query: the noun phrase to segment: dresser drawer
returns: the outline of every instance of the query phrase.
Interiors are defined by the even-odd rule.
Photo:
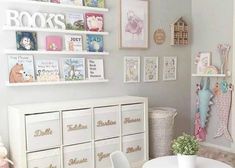
[[[89,143],[85,144],[78,145],[66,147],[64,149],[64,168],[91,168],[93,166],[92,157],[91,143]]]
[[[63,112],[63,141],[65,145],[73,144],[91,141],[91,133],[92,135],[91,126],[91,109],[83,109],[85,110],[67,111]]]
[[[27,155],[27,160],[28,168],[60,168],[60,150],[58,149],[54,149],[52,150],[48,150],[40,152],[31,153]]]
[[[122,134],[125,135],[139,133],[144,132],[144,105],[142,104],[135,104],[131,105],[123,105],[121,109],[122,109],[122,127],[123,125]]]
[[[96,164],[96,168],[109,168],[113,166],[111,166],[110,155],[112,152],[120,150],[119,145],[119,138],[115,138],[115,139],[106,140],[102,141],[99,141],[95,143],[95,150]]]
[[[119,136],[119,123],[118,106],[114,106],[110,107],[96,108],[94,109],[95,119],[95,139],[103,139],[115,137]]]
[[[48,113],[42,114],[30,115],[26,116],[26,128],[27,146],[27,150],[29,151],[33,151],[45,149],[49,148],[58,147],[60,144],[60,131],[59,116],[59,112],[55,112],[53,113]]]
[[[137,135],[125,136],[123,138],[123,145],[122,149],[125,154],[127,157],[130,163],[135,163],[140,162],[145,160],[144,154],[145,154],[144,138],[144,134],[135,134]]]

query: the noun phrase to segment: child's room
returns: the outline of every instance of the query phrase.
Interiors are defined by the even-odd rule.
[[[0,48],[1,58],[0,74],[0,168],[213,168],[235,168],[235,96],[234,92],[235,74],[235,61],[233,57],[235,34],[234,25],[235,13],[233,0],[179,0],[175,1],[169,0],[0,0]]]

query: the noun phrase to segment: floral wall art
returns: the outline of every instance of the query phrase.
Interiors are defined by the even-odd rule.
[[[158,63],[158,57],[144,57],[144,82],[151,82],[158,81],[158,70],[159,72]]]
[[[164,61],[163,76],[163,80],[165,81],[176,80],[177,76],[177,57],[173,56],[171,57],[164,57]]]
[[[140,82],[140,57],[124,57],[124,82],[127,83],[136,83]]]
[[[131,0],[121,0],[121,8],[120,12],[121,16],[121,21],[120,26],[121,24],[120,41],[120,47],[123,48],[148,48],[148,21],[149,17],[148,8],[148,1],[144,1],[138,0],[135,1]]]

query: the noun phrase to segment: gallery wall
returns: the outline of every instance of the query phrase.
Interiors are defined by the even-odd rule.
[[[208,1],[201,0],[192,1],[192,23],[193,29],[192,52],[192,72],[196,73],[196,67],[194,64],[194,59],[196,54],[201,51],[207,51],[212,52],[212,62],[215,66],[219,67],[220,63],[220,57],[217,50],[217,45],[220,43],[224,44],[224,43],[232,45],[233,41],[233,0],[228,0],[224,1],[218,0],[206,0]],[[208,134],[206,142],[210,144],[230,148],[230,142],[223,137],[214,140],[214,136],[216,132],[218,124],[218,116],[212,105],[212,110],[210,113],[207,131],[208,131]],[[192,125],[193,125],[195,110],[195,100],[196,96],[195,91],[197,82],[200,82],[200,78],[194,78],[193,76],[192,81],[191,89],[192,111]],[[215,77],[211,82],[211,87],[213,87],[217,79]],[[230,71],[232,71],[231,67],[232,59],[232,51],[230,54]],[[231,81],[231,79],[228,80]]]
[[[184,131],[190,131],[190,72],[191,50],[190,45],[185,47],[174,47],[170,46],[170,24],[178,17],[183,16],[188,23],[191,24],[191,1],[187,0],[179,0],[175,1],[169,0],[150,0],[150,8],[149,37],[150,45],[148,50],[139,50],[135,49],[129,50],[119,49],[118,45],[119,11],[119,0],[106,0],[106,4],[110,11],[105,14],[105,29],[110,32],[109,36],[105,37],[105,49],[110,52],[110,56],[104,56],[105,62],[105,75],[110,81],[109,83],[91,84],[81,84],[52,86],[7,87],[4,85],[8,77],[7,57],[3,52],[5,48],[15,48],[15,36],[13,32],[8,32],[0,31],[1,42],[0,49],[1,54],[0,61],[2,63],[0,67],[0,125],[0,134],[3,138],[4,143],[8,144],[8,131],[7,106],[13,104],[19,104],[57,101],[61,101],[75,99],[96,98],[103,97],[129,95],[140,96],[145,96],[149,98],[149,106],[168,106],[176,108],[179,114],[176,120],[176,129],[177,133]],[[149,83],[143,83],[143,72],[141,69],[141,83],[133,84],[127,84],[123,83],[123,56],[141,56],[141,63],[143,66],[143,56],[159,56],[160,65],[159,82]],[[163,57],[166,56],[178,56],[178,65],[177,80],[168,82],[162,81]],[[165,44],[158,46],[155,44],[152,37],[155,30],[160,27],[164,28],[167,38]],[[25,10],[30,11],[40,11],[59,12],[52,9],[40,9],[36,6],[31,7],[21,6],[12,6],[11,9]],[[0,16],[1,24],[0,29],[2,28],[5,18],[4,12],[6,8],[1,3],[0,8]],[[40,45],[43,46],[44,41],[40,40]],[[67,11],[61,11],[62,13]],[[10,124],[13,124],[10,120]]]

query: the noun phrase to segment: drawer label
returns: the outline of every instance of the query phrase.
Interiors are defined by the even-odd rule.
[[[34,133],[34,137],[39,137],[52,135],[53,134],[53,130],[52,132],[51,128],[48,128],[44,130],[40,130],[40,129],[35,131]]]
[[[139,145],[135,147],[128,147],[126,150],[127,155],[129,153],[134,153],[142,150],[142,149]]]
[[[101,152],[97,154],[98,160],[100,162],[104,159],[109,158],[109,157],[111,153],[107,153]]]
[[[68,163],[69,166],[77,165],[81,164],[89,162],[88,161],[88,159],[86,158],[81,159],[73,158],[75,159],[70,159]]]
[[[97,127],[103,127],[107,126],[116,125],[117,122],[115,121],[110,120],[104,121],[101,120],[97,122]]]
[[[128,124],[132,123],[141,122],[141,118],[133,118],[127,117],[129,118],[124,118],[124,124]]]
[[[68,132],[81,130],[86,129],[88,129],[88,126],[86,125],[79,124],[75,124],[73,125],[72,123],[71,125],[67,125],[68,130],[67,128],[67,130]]]

